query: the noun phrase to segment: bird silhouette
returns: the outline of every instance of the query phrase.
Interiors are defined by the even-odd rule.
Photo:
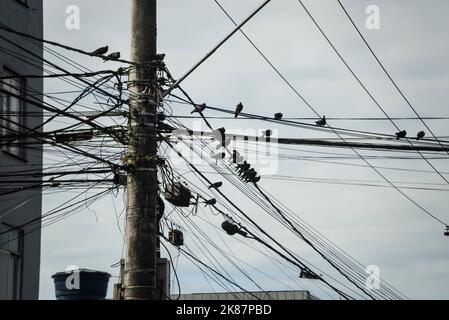
[[[245,181],[247,181],[256,177],[257,175],[257,173],[254,168],[251,168],[251,169],[244,171],[242,171],[241,176]]]
[[[164,54],[156,54],[154,58],[155,61],[160,61],[164,60],[166,55]]]
[[[261,178],[261,176],[256,177],[258,176],[255,177],[247,180],[249,181],[247,182],[256,183],[260,182]]]
[[[271,130],[267,130],[263,132],[264,137],[271,137],[273,133],[273,131]]]
[[[114,52],[112,53],[107,56],[103,58],[105,62],[108,61],[115,61],[119,59],[120,59],[121,55],[120,52]]]
[[[244,107],[242,103],[239,103],[236,107],[235,114],[235,118],[239,118],[238,117],[243,110]]]
[[[398,140],[402,138],[405,138],[407,135],[407,131],[403,130],[403,131],[398,132],[394,135],[396,135],[396,139]]]
[[[223,127],[216,130],[222,135],[224,135],[226,133],[226,129]]]
[[[326,120],[326,116],[322,116],[324,117],[318,121],[316,121],[316,125],[320,127],[326,126],[327,122]]]
[[[239,226],[235,224],[228,221],[226,221],[222,223],[222,228],[228,235],[233,236],[237,234],[239,234],[243,236],[243,237],[247,237],[248,233],[242,230],[241,230]]]
[[[195,106],[195,108],[191,113],[191,114],[198,113],[202,113],[207,107],[208,106],[204,103],[199,106]]]
[[[214,183],[207,188],[209,189],[213,189],[211,188],[215,189],[218,189],[223,186],[223,183],[221,182],[216,182],[218,183]]]
[[[281,113],[277,113],[274,115],[274,119],[277,120],[282,120],[283,116],[283,114]]]
[[[246,161],[242,161],[244,162],[237,165],[237,170],[240,174],[243,170],[244,171],[249,169],[251,165],[245,160]]]
[[[421,132],[418,132],[417,136],[417,140],[421,140],[424,139],[425,135],[425,132],[423,131],[419,131]]]
[[[92,52],[91,55],[102,55],[106,54],[109,50],[109,46],[103,46],[105,47],[101,47]]]
[[[217,202],[217,200],[215,199],[212,199],[205,201],[205,207],[210,206],[214,206]]]

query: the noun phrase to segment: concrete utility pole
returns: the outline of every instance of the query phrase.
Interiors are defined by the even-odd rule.
[[[156,0],[131,0],[132,6],[132,30],[131,61],[140,64],[132,69],[129,88],[130,94],[129,142],[126,160],[128,166],[126,227],[125,232],[125,266],[123,283],[125,300],[154,300],[160,298],[156,287],[157,239],[158,226],[156,213],[158,192],[157,173],[157,141],[156,137],[157,109],[157,96],[155,91],[156,69],[150,64],[154,59],[157,53],[156,6]]]

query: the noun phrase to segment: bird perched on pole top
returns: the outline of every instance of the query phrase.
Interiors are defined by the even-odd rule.
[[[281,113],[277,113],[274,115],[274,119],[277,120],[282,120],[283,118],[283,114]]]
[[[190,113],[192,114],[197,113],[202,113],[207,107],[208,106],[204,103],[198,106],[196,105],[194,110]]]
[[[119,59],[120,59],[121,55],[120,52],[114,52],[112,53],[102,59],[106,62],[107,61],[115,61]]]
[[[419,131],[421,132],[418,132],[417,136],[417,140],[421,140],[424,139],[425,135],[425,132],[423,131]]]
[[[91,55],[95,56],[102,55],[106,54],[109,50],[109,46],[103,46],[105,47],[101,47],[92,52],[91,51]]]
[[[155,61],[163,61],[165,59],[166,55],[164,54],[156,54],[154,58]]]
[[[405,130],[398,132],[394,135],[396,135],[396,139],[398,140],[402,138],[405,138],[407,135],[407,131]]]
[[[238,117],[243,110],[244,107],[242,103],[239,103],[236,107],[235,114],[235,118],[239,118]]]
[[[320,119],[321,120],[316,121],[316,125],[320,127],[326,126],[327,122],[326,120],[326,116],[322,116],[324,117]]]
[[[209,189],[213,189],[211,188],[218,189],[223,186],[223,183],[221,182],[216,182],[218,183],[214,183],[207,188]]]

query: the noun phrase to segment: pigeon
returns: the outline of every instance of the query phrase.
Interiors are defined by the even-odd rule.
[[[263,135],[266,137],[271,137],[273,133],[273,131],[271,130],[267,130],[263,132]]]
[[[421,140],[425,137],[425,133],[424,131],[420,131],[417,135],[417,140]]]
[[[201,113],[206,109],[207,105],[204,103],[199,106],[195,106],[195,109],[190,113],[192,114],[197,113]]]
[[[120,52],[114,52],[108,55],[109,56],[104,57],[104,61],[106,62],[107,61],[115,61],[119,59],[120,59],[121,55]]]
[[[261,176],[259,176],[248,180],[248,182],[256,183],[260,182],[261,178]]]
[[[397,138],[396,139],[398,140],[402,138],[405,138],[407,135],[407,131],[403,130],[403,131],[398,132],[395,134]]]
[[[228,221],[226,221],[222,223],[222,228],[228,235],[233,236],[237,234],[244,236],[242,237],[247,237],[247,232],[241,230],[239,226]]]
[[[316,125],[320,127],[326,126],[327,123],[326,118],[324,115],[323,118],[316,122]]]
[[[244,108],[242,103],[239,103],[236,108],[235,113],[235,118],[239,118],[238,117],[243,110],[243,108]]]
[[[102,55],[106,54],[108,52],[109,48],[109,46],[103,46],[105,47],[101,47],[92,52],[91,55],[95,56]]]
[[[245,179],[255,178],[257,175],[257,173],[254,168],[250,168],[252,169],[246,170],[241,172],[240,176],[244,178]]]
[[[243,163],[237,165],[237,171],[240,173],[249,169],[250,169],[251,165],[247,163],[246,159]]]
[[[281,113],[277,113],[274,115],[274,119],[277,120],[282,120],[283,116],[283,114]]]
[[[224,135],[226,133],[226,129],[224,128],[220,128],[216,130],[220,133],[222,134],[220,135]]]
[[[154,58],[155,61],[160,61],[164,60],[166,55],[164,54],[156,54]]]
[[[216,183],[215,183],[209,186],[208,189],[213,189],[211,188],[218,189],[223,186],[223,183],[222,182],[218,182]]]
[[[205,204],[206,208],[208,206],[214,206],[217,202],[217,200],[215,199],[211,199],[206,201],[205,200]]]
[[[252,180],[256,178],[257,174],[257,172],[253,169],[252,169],[248,170],[248,171],[244,173],[243,177],[245,182],[250,182]]]

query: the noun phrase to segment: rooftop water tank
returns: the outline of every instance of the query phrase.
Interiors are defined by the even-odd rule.
[[[56,299],[59,300],[103,300],[106,298],[110,274],[98,271],[85,269],[76,270],[56,273],[51,277],[54,279]]]

